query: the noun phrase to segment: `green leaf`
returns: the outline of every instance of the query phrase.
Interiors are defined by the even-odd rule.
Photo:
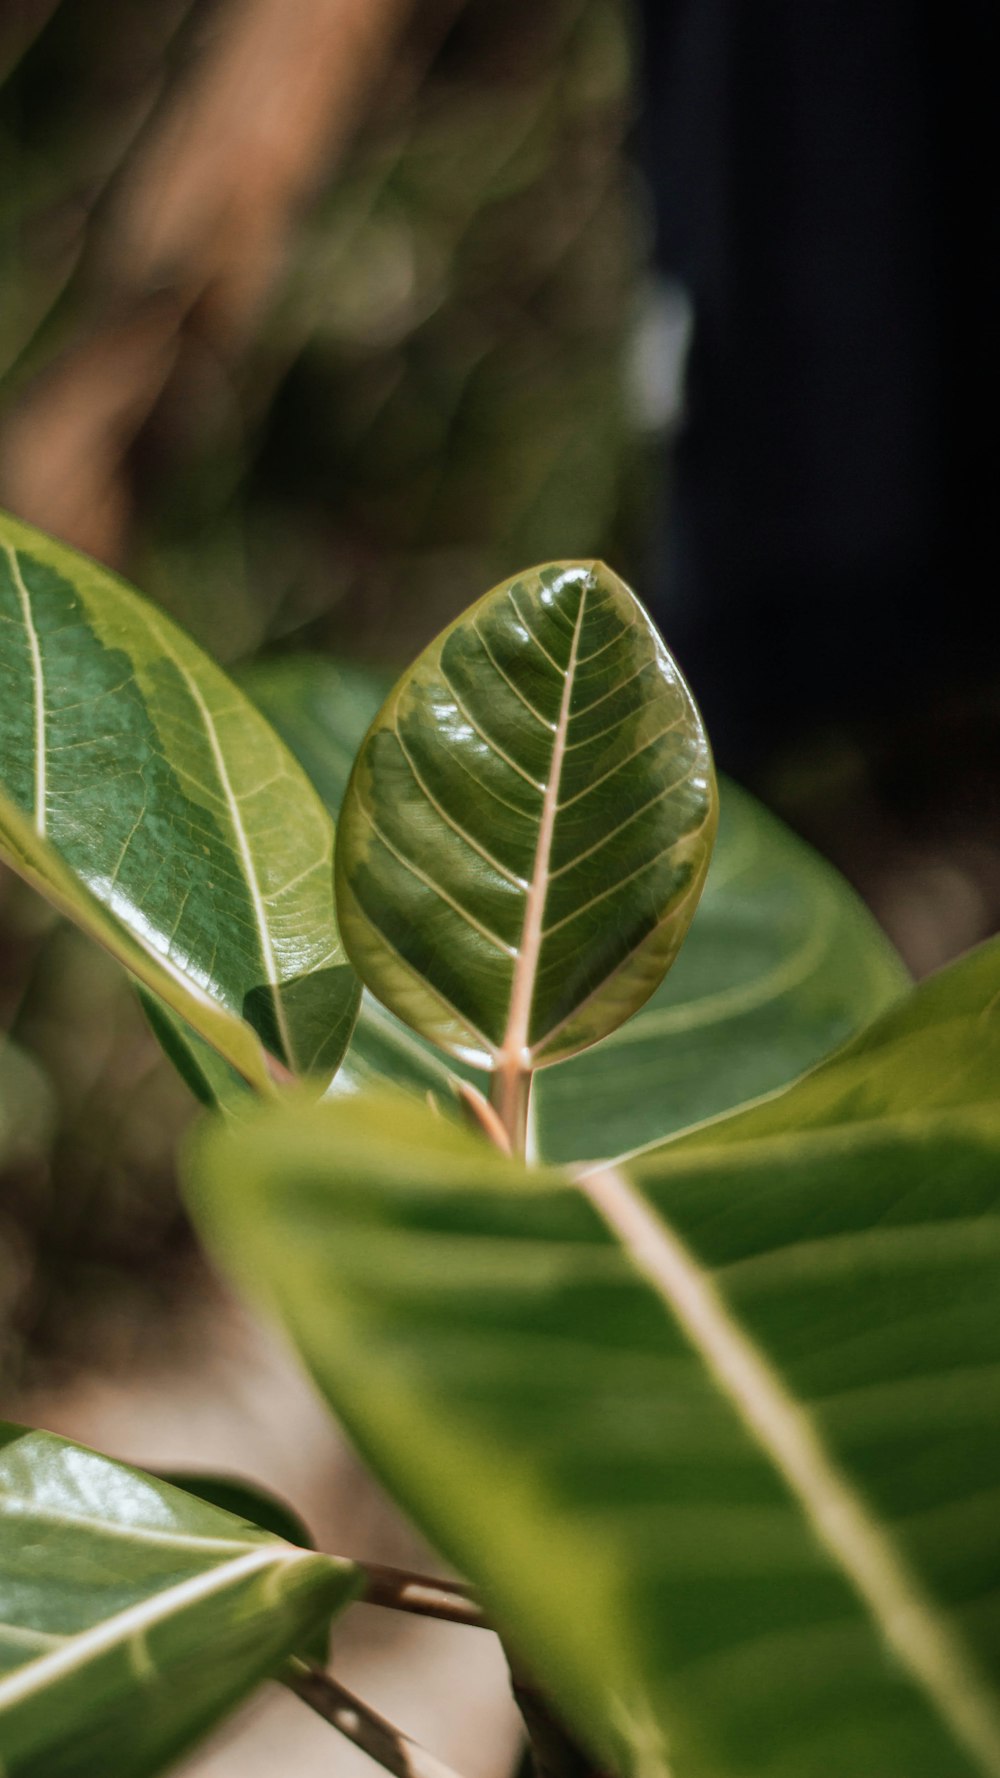
[[[314,1550],[315,1541],[301,1517],[289,1504],[261,1486],[242,1477],[225,1473],[190,1471],[160,1472],[161,1480],[298,1547]]]
[[[906,990],[907,973],[859,899],[839,875],[745,792],[722,780],[718,838],[697,915],[671,972],[640,1011],[601,1043],[537,1075],[533,1092],[534,1144],[540,1159],[560,1161],[622,1155],[783,1086],[817,1062]],[[253,667],[243,681],[312,777],[331,812],[337,815],[346,782],[345,762],[353,757],[383,696],[380,679],[316,657],[290,657]],[[444,1106],[454,1102],[453,1080],[443,1058],[366,993],[338,1085],[355,1087],[387,1080],[433,1095]]]
[[[314,656],[293,656],[254,663],[241,674],[241,682],[309,775],[331,814],[337,819],[356,754],[389,689],[381,674]],[[456,1078],[440,1051],[422,1039],[365,990],[345,1059],[335,1083],[335,1091],[352,1091],[387,1080],[431,1099],[445,1110],[458,1111]]]
[[[302,765],[333,817],[338,817],[357,751],[391,688],[391,680],[380,672],[314,655],[291,655],[251,662],[240,674],[240,683]]]
[[[333,1088],[335,1092],[353,1092],[390,1081],[434,1102],[444,1110],[458,1111],[460,1075],[476,1079],[476,1072],[460,1065],[458,1074],[448,1066],[441,1054],[423,1041],[368,993],[364,990],[352,1039]]]
[[[409,1101],[359,1097],[312,1108],[258,1107],[249,1126],[201,1134],[193,1155],[191,1197],[208,1240],[255,1296],[268,1298],[375,1471],[447,1557],[480,1586],[500,1626],[597,1755],[629,1778],[965,1778],[1000,1773],[1000,1101],[1000,942],[924,985],[835,1057],[780,1095],[672,1142],[627,1166],[580,1175],[522,1170]]]
[[[316,1544],[304,1522],[290,1505],[259,1485],[231,1475],[195,1472],[161,1472],[161,1479],[301,1548],[314,1549]],[[330,1624],[326,1622],[300,1644],[297,1652],[302,1658],[319,1666],[326,1666],[330,1655]]]
[[[173,1023],[179,1033],[188,1021],[248,1082],[267,1092],[272,1081],[261,1042],[251,1026],[236,1016],[149,947],[98,900],[47,842],[38,836],[33,821],[0,791],[0,857],[59,911],[105,949],[176,1016]]]
[[[705,877],[715,825],[715,788],[707,742],[688,689],[633,594],[601,563],[563,563],[529,571],[491,591],[439,637],[404,675],[370,729],[353,771],[341,814],[337,872],[338,911],[347,951],[363,980],[395,1014],[451,1053],[486,1069],[541,1067],[587,1046],[623,1021],[653,991],[681,944]]]
[[[138,991],[139,999],[151,1029],[164,1052],[200,1103],[209,1109],[232,1115],[241,1115],[250,1101],[250,1086],[246,1077],[235,1069],[218,1050],[201,1039],[184,1019],[177,1016],[163,1000],[140,987]]]
[[[0,1757],[5,1778],[144,1778],[171,1763],[261,1680],[274,1672],[355,1596],[361,1577],[351,1564],[303,1550],[168,1484],[44,1432],[0,1426]]]
[[[331,1075],[346,1048],[359,991],[337,934],[331,882],[332,823],[300,768],[248,699],[168,618],[103,568],[8,517],[0,517],[0,848],[11,864],[109,948],[245,1076],[260,1078],[259,1044],[236,1035],[243,1020],[293,1073]],[[137,968],[136,950],[150,960]]]
[[[637,1015],[598,1046],[537,1076],[532,1100],[536,1150],[545,1160],[566,1161],[625,1155],[789,1083],[900,997],[909,985],[905,968],[861,902],[838,873],[744,792],[724,780],[720,785],[720,831],[703,896],[686,942],[669,975]]]

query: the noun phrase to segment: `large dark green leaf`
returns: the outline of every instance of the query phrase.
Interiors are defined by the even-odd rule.
[[[668,976],[641,1010],[603,1042],[536,1076],[533,1095],[535,1150],[542,1159],[559,1161],[624,1154],[789,1083],[906,991],[907,974],[870,915],[838,874],[746,793],[722,781],[718,838],[696,919]],[[380,680],[317,658],[292,657],[254,667],[245,680],[249,690],[306,768],[332,812],[338,814],[351,760],[384,696]],[[449,1075],[444,1059],[365,994],[341,1078],[344,1086],[389,1079],[449,1101]]]
[[[601,1758],[640,1778],[966,1778],[1000,1770],[1000,947],[994,943],[921,988],[842,1052],[782,1094],[671,1143],[627,1166],[581,1175],[523,1171],[411,1102],[359,1098],[303,1109],[261,1107],[250,1126],[200,1137],[191,1196],[208,1239],[253,1292],[267,1296],[374,1468],[445,1554],[481,1586],[499,1623]]]
[[[136,948],[152,961],[135,972],[243,1073],[256,1073],[232,1025],[244,1020],[292,1072],[331,1075],[347,1045],[358,989],[339,943],[332,896],[332,823],[298,764],[250,702],[167,617],[104,569],[14,520],[0,517],[0,783],[8,809],[0,812],[0,848],[11,863],[89,930],[96,931],[91,897],[104,909],[102,940],[134,969]],[[73,880],[89,891],[73,909]]]
[[[647,999],[677,952],[700,894],[715,828],[715,782],[702,725],[679,672],[630,590],[600,563],[564,563],[529,571],[487,594],[428,648],[393,690],[362,746],[341,811],[337,877],[338,910],[347,950],[364,982],[401,1018],[457,1057],[505,1073],[550,1063],[597,1040]]]
[[[312,1638],[357,1593],[361,1577],[351,1564],[305,1551],[179,1489],[44,1432],[0,1426],[0,1771],[12,1778],[144,1778],[170,1763],[248,1691]]]

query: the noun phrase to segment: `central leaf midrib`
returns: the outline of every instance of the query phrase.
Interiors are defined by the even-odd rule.
[[[1000,1711],[970,1647],[930,1593],[822,1438],[805,1409],[791,1394],[776,1369],[718,1292],[715,1283],[668,1222],[624,1173],[612,1166],[576,1176],[577,1186],[671,1315],[764,1456],[782,1478],[816,1536],[851,1587],[906,1672],[956,1742],[990,1778],[1000,1778]]]
[[[0,1708],[5,1709],[35,1694],[54,1678],[68,1677],[95,1658],[169,1620],[176,1613],[261,1569],[317,1557],[313,1551],[295,1550],[276,1542],[274,1548],[264,1547],[252,1550],[230,1562],[215,1564],[170,1587],[162,1589],[67,1638],[65,1645],[10,1672],[0,1683]]]
[[[579,645],[587,598],[593,579],[588,574],[581,587],[580,602],[565,671],[561,702],[554,731],[549,773],[544,789],[535,858],[525,901],[524,920],[513,972],[507,1020],[500,1048],[501,1064],[517,1068],[530,1065],[529,1033],[534,991],[543,935],[542,923],[550,878],[550,863],[559,803],[559,794]]]

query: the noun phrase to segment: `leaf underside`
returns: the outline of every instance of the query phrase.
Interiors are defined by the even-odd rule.
[[[244,1022],[293,1073],[331,1075],[347,1045],[358,987],[339,944],[332,894],[332,823],[300,767],[247,698],[169,619],[108,571],[5,516],[0,519],[0,786],[6,801],[30,823],[32,859],[10,820],[0,820],[0,849],[44,891],[50,875],[52,899],[67,913],[64,879],[68,871],[105,910],[104,942],[112,949],[117,929],[174,982],[170,1005],[246,1073],[239,1042],[227,1046],[225,1024],[212,1017],[212,1005]],[[95,922],[84,905],[78,918],[93,931]]]
[[[447,1557],[480,1585],[499,1624],[596,1754],[630,1778],[959,1778],[1000,1773],[1000,1476],[1000,1106],[1000,945],[991,945],[924,986],[829,1062],[786,1091],[624,1166],[582,1177],[520,1169],[406,1099],[344,1100],[311,1109],[260,1108],[250,1127],[202,1136],[191,1163],[190,1200],[210,1244],[280,1315],[317,1380],[381,1478]]]
[[[358,1591],[359,1573],[349,1564],[301,1549],[175,1487],[42,1431],[0,1426],[0,1769],[7,1778],[146,1778],[171,1763],[258,1683],[314,1638]]]
[[[704,730],[681,675],[630,590],[600,563],[563,563],[528,571],[491,592],[438,638],[399,682],[368,733],[351,778],[341,815],[337,873],[338,910],[347,949],[362,979],[395,1014],[454,1055],[481,1066],[544,1066],[587,1046],[625,1019],[654,990],[681,943],[704,880],[715,826],[714,778]]]

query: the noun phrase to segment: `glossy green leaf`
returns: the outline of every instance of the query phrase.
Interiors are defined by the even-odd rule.
[[[258,1107],[251,1127],[204,1133],[193,1158],[192,1202],[215,1252],[283,1320],[318,1381],[380,1476],[447,1557],[481,1586],[498,1622],[601,1760],[634,1778],[969,1778],[1000,1774],[1000,982],[1000,942],[922,986],[835,1057],[786,1091],[628,1164],[580,1176],[521,1169],[406,1099],[360,1098],[310,1108]]]
[[[315,1541],[299,1514],[286,1502],[260,1486],[241,1477],[225,1474],[179,1471],[162,1473],[162,1479],[290,1543],[305,1549],[315,1549]],[[297,1651],[301,1658],[325,1667],[330,1657],[330,1623],[326,1620],[316,1631],[303,1640]]]
[[[450,1052],[485,1068],[540,1067],[591,1044],[622,1021],[652,993],[682,941],[704,881],[715,824],[715,787],[707,742],[689,691],[634,595],[601,563],[567,563],[528,571],[488,593],[429,647],[393,690],[362,746],[342,808],[337,870],[338,913],[349,954],[362,979],[396,1015]]]
[[[719,835],[696,917],[674,966],[643,1008],[603,1042],[537,1075],[533,1092],[534,1145],[540,1159],[561,1161],[624,1154],[784,1085],[812,1066],[907,990],[908,976],[871,916],[841,877],[751,797],[729,782],[721,781]],[[332,813],[338,814],[347,779],[346,769],[382,699],[381,680],[315,657],[291,657],[255,666],[246,677],[247,687],[309,773]],[[454,1097],[445,1059],[365,993],[339,1084],[354,1087],[387,1080],[432,1094],[444,1106]]]
[[[909,982],[905,968],[860,900],[837,872],[743,791],[724,781],[720,786],[720,831],[703,896],[684,947],[669,975],[638,1014],[598,1046],[538,1075],[533,1090],[534,1143],[545,1160],[565,1161],[624,1155],[787,1084],[819,1061],[906,992]]]
[[[179,1489],[47,1433],[9,1426],[0,1428],[0,1768],[7,1778],[138,1778],[161,1771],[260,1681],[306,1644],[357,1592],[361,1577],[351,1564],[303,1550]]]
[[[316,656],[294,656],[253,663],[241,676],[241,682],[305,769],[333,817],[338,818],[355,757],[371,723],[383,703],[388,688],[383,675]],[[442,1053],[400,1021],[369,992],[364,991],[346,1057],[335,1082],[335,1091],[352,1091],[387,1080],[428,1097],[445,1110],[458,1111],[455,1075]]]
[[[0,848],[11,864],[92,933],[98,924],[87,896],[75,912],[72,881],[79,882],[104,909],[102,940],[134,969],[136,948],[152,960],[138,975],[244,1074],[260,1073],[232,1026],[242,1020],[293,1073],[332,1075],[348,1042],[358,988],[339,944],[331,886],[332,823],[301,769],[248,699],[167,617],[106,570],[10,518],[0,518],[0,789],[22,821],[0,810]]]
[[[204,991],[166,958],[160,957],[94,895],[49,844],[37,834],[33,821],[0,790],[0,857],[49,902],[130,971],[136,981],[175,1015],[173,1022],[179,1034],[188,1021],[220,1055],[227,1056],[245,1080],[266,1092],[271,1080],[264,1050],[254,1029]]]

